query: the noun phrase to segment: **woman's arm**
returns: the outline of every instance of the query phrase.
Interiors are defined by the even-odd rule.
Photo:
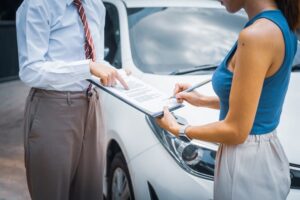
[[[205,107],[213,109],[215,109],[219,110],[220,108],[220,101],[218,97],[216,96],[204,96],[202,100],[202,101],[199,102],[203,104],[200,104],[201,107]]]
[[[269,69],[272,64],[274,57],[273,53],[274,43],[272,33],[270,36],[270,30],[266,30],[266,28],[257,28],[249,27],[241,32],[239,38],[238,47],[236,53],[236,60],[229,102],[229,111],[225,119],[221,121],[201,126],[191,126],[186,129],[186,133],[188,137],[212,142],[216,142],[228,144],[239,144],[244,142],[252,128],[264,80]],[[180,126],[166,108],[165,110],[165,114],[163,118],[157,120],[159,125],[176,135],[178,135]]]

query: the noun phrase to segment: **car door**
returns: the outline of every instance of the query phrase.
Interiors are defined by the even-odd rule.
[[[119,69],[122,67],[121,57],[120,32],[120,27],[119,16],[117,8],[112,4],[107,2],[104,3],[106,9],[105,28],[105,60],[109,62],[110,64]]]

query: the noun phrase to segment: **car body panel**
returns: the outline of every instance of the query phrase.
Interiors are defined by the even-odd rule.
[[[147,183],[149,182],[153,187],[159,199],[167,199],[178,200],[187,199],[191,200],[195,199],[212,199],[212,194],[213,182],[209,180],[204,179],[200,179],[190,174],[183,170],[165,150],[159,143],[152,148],[137,157],[128,164],[133,171],[131,175],[134,184],[135,192],[137,199],[150,199]],[[142,170],[144,169],[153,169],[151,170]]]
[[[115,119],[106,123],[110,130],[108,130],[109,140],[112,139],[118,141],[129,165],[129,169],[136,193],[137,197],[145,196],[148,191],[147,180],[151,183],[160,197],[167,195],[174,197],[171,199],[178,199],[185,197],[187,189],[191,189],[191,191],[188,190],[190,195],[188,199],[195,199],[200,197],[204,199],[209,199],[212,194],[212,182],[207,180],[202,179],[189,174],[182,169],[180,167],[166,151],[159,142],[148,125],[145,120],[145,115],[123,103],[108,94],[103,94],[103,102],[110,102],[111,107],[117,108],[119,116],[112,112],[108,106],[105,119]],[[282,122],[278,129],[278,134],[290,162],[295,163],[299,163],[299,155],[292,153],[299,149],[298,142],[299,136],[295,130],[297,120],[297,109],[285,106],[283,112],[282,116],[288,118],[288,123]],[[218,111],[205,108],[196,108],[186,104],[185,106],[174,113],[188,120],[190,124],[199,125],[213,122],[218,120]],[[185,81],[193,84],[211,77],[209,75],[200,78],[196,76],[183,77],[177,76],[170,77],[151,75],[144,75],[141,79],[159,88],[163,91],[172,91],[175,83]],[[286,100],[287,103],[291,102],[296,106],[295,101],[299,101],[300,94],[296,92],[294,96],[288,92]],[[299,83],[300,78],[300,74],[292,74],[290,88],[296,87]],[[201,92],[213,94],[211,83],[198,89]],[[174,190],[175,186],[182,181],[188,188],[183,187],[183,191]],[[290,194],[288,199],[295,199],[300,192],[297,190],[291,190]],[[201,141],[202,146],[209,146],[209,143]],[[118,126],[114,126],[114,120],[119,121]],[[291,121],[286,113],[292,114],[292,119]],[[128,116],[131,116],[130,120],[122,120]],[[162,170],[161,166],[167,168]],[[191,184],[197,188],[190,187]],[[125,122],[132,122],[129,125]],[[132,132],[133,125],[135,131]],[[291,143],[291,138],[295,138]],[[206,186],[211,187],[208,190]],[[167,183],[168,187],[164,188]],[[157,83],[161,83],[162,87]],[[165,172],[169,169],[168,173]]]
[[[136,199],[150,199],[147,181],[151,184],[160,199],[212,199],[213,189],[213,182],[190,174],[181,168],[160,143],[145,120],[145,115],[105,92],[100,91],[106,131],[104,145],[106,149],[111,141],[116,141],[120,147],[128,165],[129,170],[131,177]],[[134,63],[132,57],[130,47],[127,15],[125,6],[131,7],[178,6],[220,7],[219,3],[211,1],[189,0],[176,1],[170,0],[129,0],[125,2],[118,0],[103,0],[115,5],[119,12],[122,62],[124,68],[130,69],[135,76],[148,83],[171,96],[175,84],[179,82],[184,82],[195,84],[212,77],[212,74],[175,76],[150,74],[143,73]],[[300,83],[300,72],[296,72],[291,74],[291,79],[281,118],[280,124],[278,128],[278,134],[288,158],[291,163],[300,164],[300,153],[299,142],[300,136],[297,131],[297,122],[299,122],[300,106],[300,94],[298,90]],[[175,114],[185,118],[191,125],[199,125],[217,121],[219,116],[219,111],[206,108],[198,108],[185,104],[184,108],[174,111]],[[208,95],[215,95],[210,83],[196,90]],[[300,199],[300,190],[291,189],[288,200]],[[194,141],[217,151],[217,145],[211,143],[200,141]]]
[[[300,82],[300,71],[292,73],[290,82],[288,90],[284,104],[279,125],[277,129],[278,135],[290,163],[300,164],[300,147],[299,143],[300,139],[299,125],[300,119],[300,94],[299,90]]]
[[[106,132],[106,140],[110,141],[113,139],[118,142],[125,155],[126,160],[130,160],[142,152],[159,142],[146,122],[144,114],[123,102],[121,104],[120,100],[105,92],[100,91],[101,99],[102,102],[109,102],[109,107],[104,103],[102,105],[103,113],[105,113],[104,121]],[[116,121],[119,123],[116,125]]]
[[[126,0],[124,2],[128,8],[148,7],[196,7],[194,6],[199,7],[222,8],[223,10],[223,8],[220,3],[221,2],[216,1],[204,0],[184,0],[186,1],[178,0]]]

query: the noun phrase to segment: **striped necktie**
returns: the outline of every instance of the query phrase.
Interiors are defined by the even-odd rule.
[[[96,60],[95,49],[92,37],[90,31],[83,5],[82,4],[81,0],[74,0],[73,2],[75,6],[76,6],[80,17],[83,25],[85,36],[85,43],[84,47],[85,51],[85,55],[87,59],[92,59],[92,61],[94,61]],[[89,94],[91,90],[92,86],[92,84],[90,83],[87,90],[87,94]]]

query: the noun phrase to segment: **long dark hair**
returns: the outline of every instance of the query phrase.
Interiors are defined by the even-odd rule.
[[[298,23],[300,12],[299,8],[300,9],[298,4],[299,4],[298,0],[275,0],[278,7],[282,12],[286,18],[289,25],[292,30],[295,30],[299,22]]]

